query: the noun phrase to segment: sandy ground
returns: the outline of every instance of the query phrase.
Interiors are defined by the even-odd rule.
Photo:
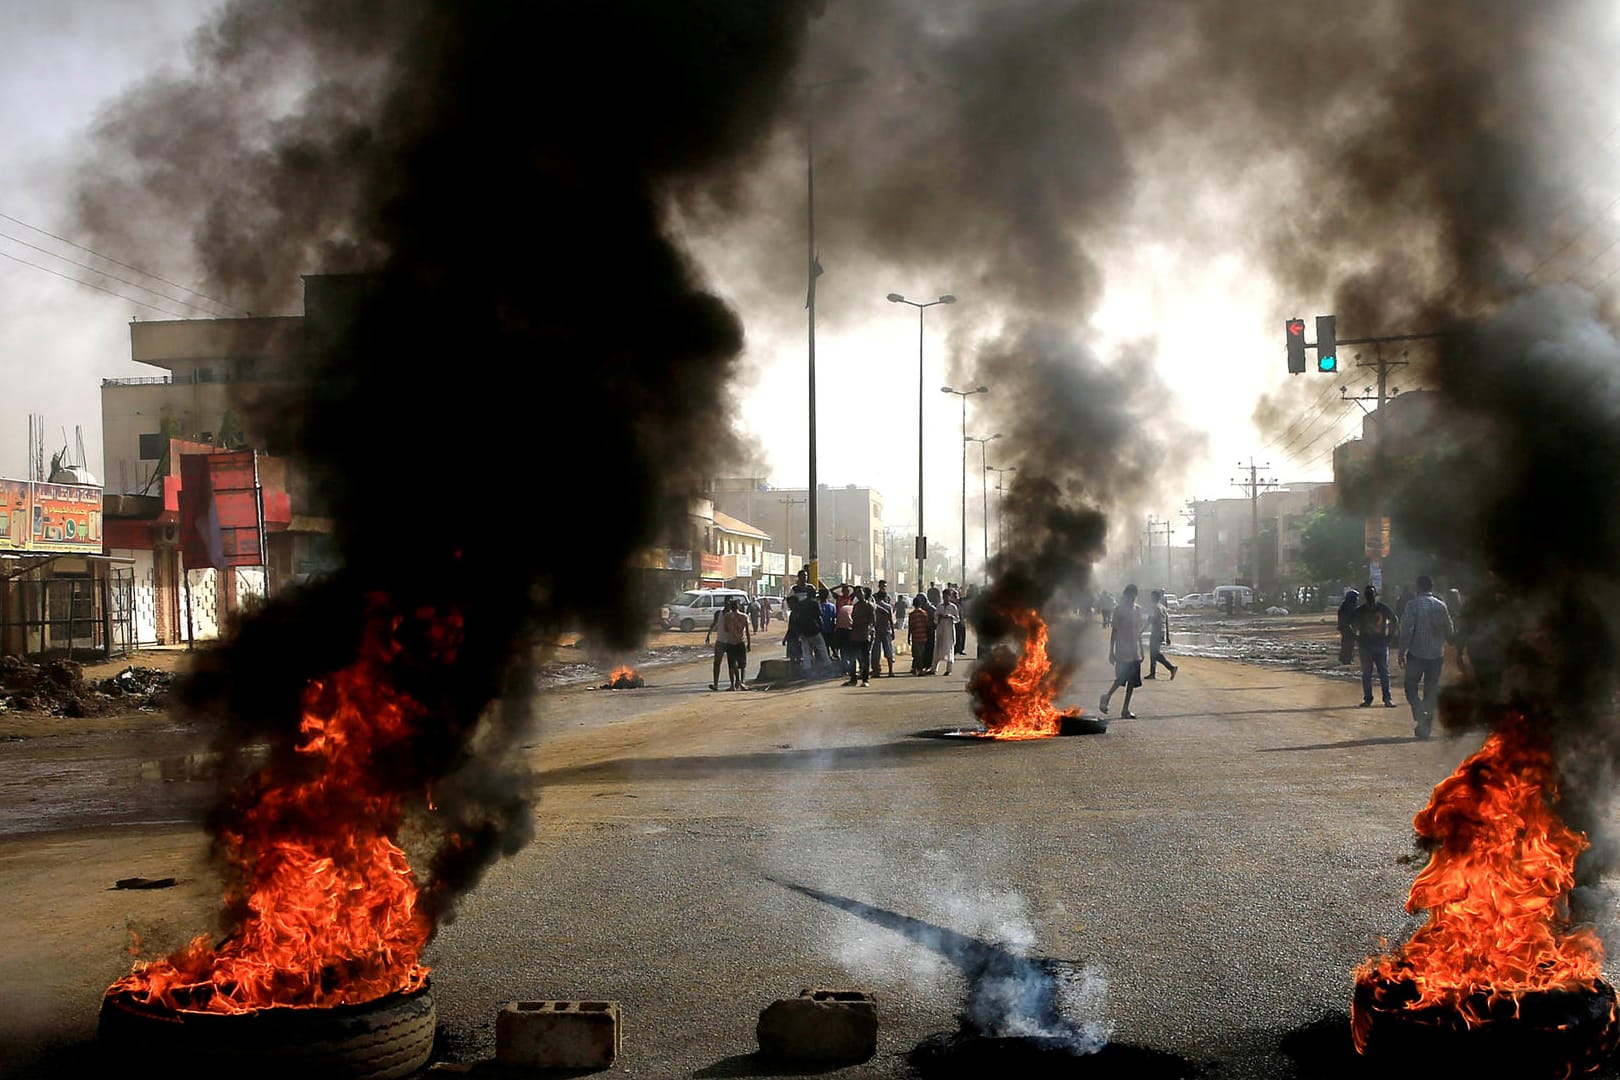
[[[1149,683],[1106,735],[982,746],[918,736],[969,722],[963,663],[952,677],[878,679],[867,689],[825,683],[763,694],[710,693],[707,661],[650,666],[647,690],[602,692],[585,683],[542,691],[542,722],[523,749],[533,772],[536,839],[491,868],[429,948],[441,1029],[436,1060],[467,1063],[493,1054],[493,1013],[509,999],[601,997],[623,1003],[626,1053],[611,1073],[643,1077],[780,1075],[751,1053],[758,1009],[808,986],[859,986],[878,994],[882,1028],[878,1055],[861,1066],[816,1072],[827,1077],[910,1077],[906,1053],[927,1035],[955,1027],[966,984],[935,930],[1057,959],[1099,991],[1083,1007],[1120,1042],[1181,1056],[1227,1078],[1326,1076],[1280,1047],[1313,1024],[1342,1022],[1353,964],[1414,925],[1401,909],[1415,869],[1409,822],[1435,784],[1480,742],[1477,735],[1416,742],[1406,709],[1356,709],[1360,690],[1320,676],[1213,658],[1185,657],[1177,680]],[[0,770],[40,758],[72,760],[74,743],[108,744],[95,767],[120,802],[77,827],[26,831],[26,807],[44,782],[0,783],[0,824],[9,810],[16,827],[0,838],[0,1075],[36,1077],[93,1067],[96,1003],[107,984],[128,969],[132,940],[163,950],[214,927],[220,895],[194,815],[207,799],[206,770],[143,765],[155,739],[198,754],[207,736],[155,723],[142,734],[83,733],[0,743]],[[1083,671],[1069,697],[1092,710],[1105,682],[1100,664]],[[114,879],[175,876],[168,890],[113,890]]]

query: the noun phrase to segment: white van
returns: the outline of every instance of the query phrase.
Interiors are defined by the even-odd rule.
[[[1254,595],[1251,587],[1238,585],[1222,585],[1215,588],[1213,594],[1215,608],[1223,610],[1227,607],[1229,596],[1235,608],[1240,609],[1252,606]]]
[[[744,590],[717,588],[711,589],[688,590],[660,608],[660,623],[665,630],[678,628],[682,631],[691,631],[700,627],[706,630],[712,625],[715,613],[724,608],[727,597],[740,598],[745,612],[749,596]]]

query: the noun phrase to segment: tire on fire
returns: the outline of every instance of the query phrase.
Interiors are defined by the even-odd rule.
[[[327,1008],[275,1008],[240,1014],[179,1012],[138,1003],[125,993],[104,997],[99,1020],[99,1038],[111,1057],[126,1064],[143,1061],[150,1064],[204,1068],[226,1077],[354,1078],[358,1080],[399,1080],[427,1064],[433,1044],[437,1017],[431,993],[426,988],[413,994],[392,994],[368,1003]]]

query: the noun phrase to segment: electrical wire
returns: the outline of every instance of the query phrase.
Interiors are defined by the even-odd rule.
[[[211,317],[217,314],[201,306],[167,294],[79,261],[54,253],[47,249],[16,237],[4,232],[0,232],[0,239],[8,240],[41,253],[51,258],[58,259],[69,264],[137,289],[173,303],[184,305]]]
[[[210,302],[228,311],[234,311],[242,315],[250,315],[245,309],[235,308],[224,302],[153,273],[127,263],[7,214],[0,212],[0,218],[61,242],[123,268],[153,279]],[[187,303],[171,297],[176,302]]]
[[[124,300],[139,307],[184,319],[192,317],[185,313],[162,307],[142,301],[92,283],[83,281],[70,275],[28,261],[0,250],[0,257],[49,273],[69,281]]]

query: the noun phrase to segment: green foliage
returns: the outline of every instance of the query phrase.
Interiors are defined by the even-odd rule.
[[[239,418],[234,410],[227,410],[221,422],[217,443],[221,448],[229,450],[239,449],[245,446],[245,436]]]
[[[1312,581],[1333,582],[1360,579],[1365,565],[1365,535],[1363,518],[1352,516],[1339,506],[1313,513],[1302,530],[1300,559]]]

